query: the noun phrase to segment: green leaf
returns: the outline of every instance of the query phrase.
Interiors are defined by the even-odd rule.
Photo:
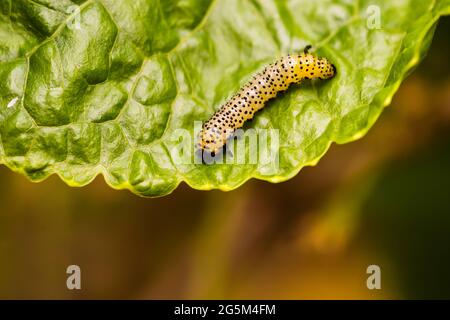
[[[38,182],[55,173],[72,186],[84,186],[101,173],[113,188],[125,188],[144,196],[160,196],[170,193],[182,181],[197,189],[234,189],[250,178],[279,182],[293,177],[303,166],[315,164],[324,154],[332,142],[347,143],[363,136],[390,102],[401,82],[426,53],[439,17],[450,12],[450,0],[403,0],[397,1],[377,0],[124,0],[0,0],[0,162]],[[194,130],[194,121],[206,121],[219,106],[266,64],[283,55],[300,51],[308,44],[313,44],[317,55],[326,57],[336,65],[338,73],[334,79],[320,82],[312,81],[293,87],[269,103],[245,129],[279,129],[279,162],[259,162],[255,164],[217,164],[181,163],[177,156],[180,145],[179,129]],[[376,12],[380,12],[380,28],[376,28]],[[250,158],[256,151],[247,146],[246,153]]]

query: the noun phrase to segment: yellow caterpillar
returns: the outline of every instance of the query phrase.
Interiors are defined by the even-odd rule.
[[[267,66],[264,70],[256,75],[248,84],[243,87],[216,112],[208,121],[203,124],[200,134],[200,139],[199,146],[201,150],[209,153],[213,156],[224,146],[229,138],[233,135],[234,131],[242,127],[246,121],[252,119],[255,113],[264,107],[266,102],[270,99],[276,96],[278,92],[286,90],[291,83],[298,83],[305,79],[312,79],[316,78],[325,79],[333,78],[336,73],[335,67],[325,58],[316,57],[308,52],[311,46],[307,46],[303,54],[297,55],[288,55]]]

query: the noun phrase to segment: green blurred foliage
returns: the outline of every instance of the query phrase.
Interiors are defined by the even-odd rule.
[[[396,280],[399,284],[399,289],[405,296],[416,299],[429,298],[448,299],[450,295],[450,275],[448,271],[450,266],[450,200],[449,196],[450,186],[450,145],[449,130],[441,141],[431,142],[429,146],[420,148],[412,155],[393,164],[386,168],[361,211],[366,224],[363,240],[394,263],[391,269],[396,275]]]

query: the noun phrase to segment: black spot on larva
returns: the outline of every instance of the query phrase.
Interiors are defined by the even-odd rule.
[[[201,149],[208,152],[213,156],[219,152],[224,146],[235,130],[242,127],[245,121],[251,121],[254,115],[258,110],[262,109],[267,101],[277,95],[278,92],[286,90],[290,84],[299,82],[305,79],[310,79],[316,77],[323,79],[327,79],[333,77],[336,73],[336,68],[325,58],[318,59],[306,52],[305,54],[285,57],[268,66],[261,72],[256,74],[249,83],[243,87],[211,117],[211,119],[205,123],[201,131],[201,139],[199,144]]]

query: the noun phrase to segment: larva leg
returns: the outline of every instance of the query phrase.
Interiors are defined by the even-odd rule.
[[[308,54],[310,49],[312,48],[312,45],[307,45],[304,49],[304,54]]]

